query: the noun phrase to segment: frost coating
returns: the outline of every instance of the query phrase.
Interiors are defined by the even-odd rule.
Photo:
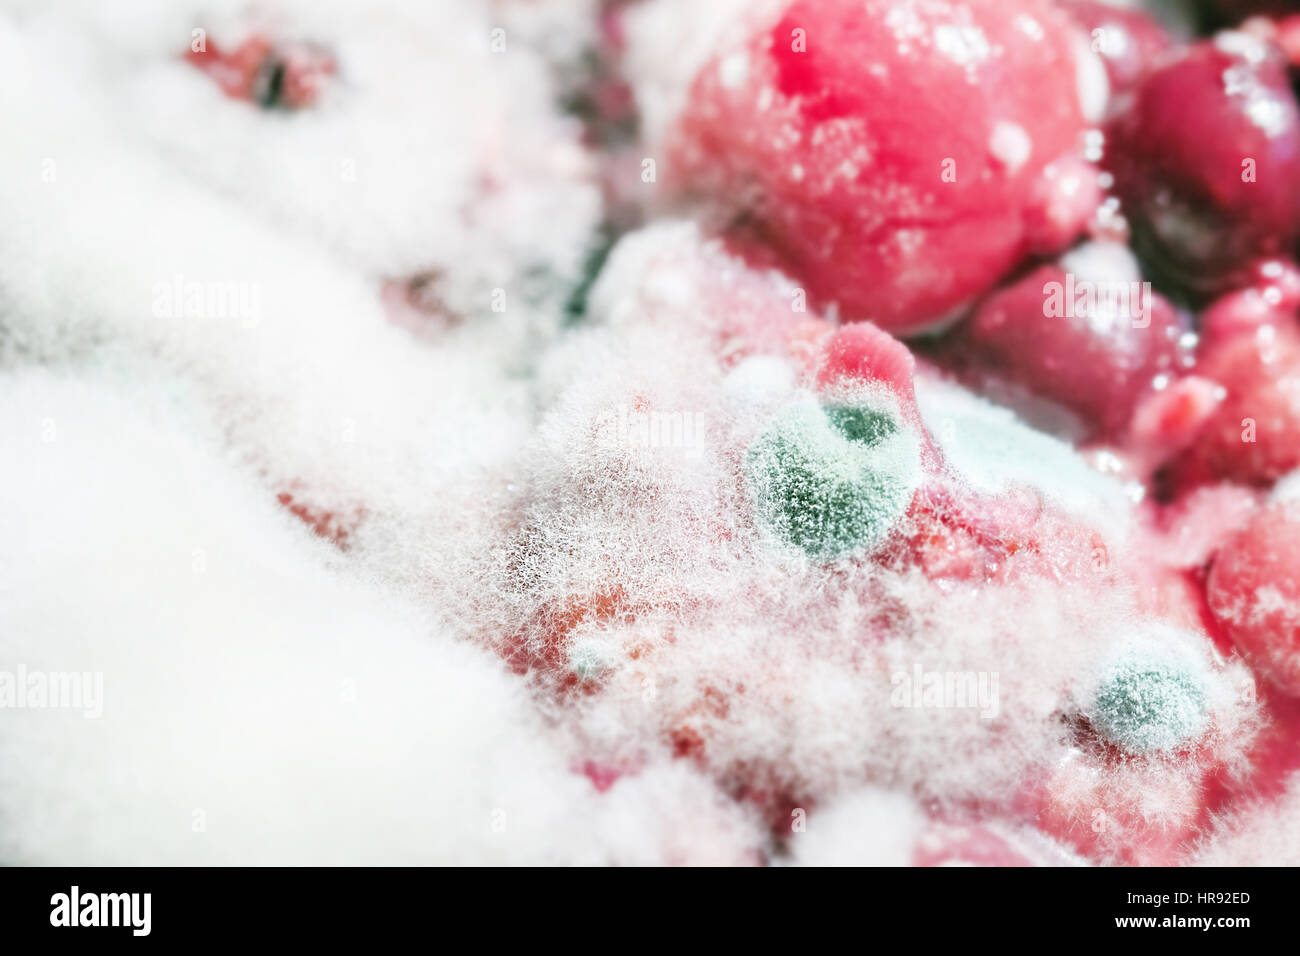
[[[1104,674],[1094,701],[1093,725],[1109,741],[1131,753],[1144,754],[1170,750],[1201,736],[1207,724],[1207,689],[1205,676],[1191,661],[1146,651],[1128,653],[1114,662]]]
[[[877,400],[871,404],[822,406],[809,398],[788,405],[748,450],[746,465],[760,523],[782,540],[803,549],[810,557],[828,560],[859,553],[880,541],[909,506],[918,481],[919,457],[916,440],[900,423],[897,413]]]

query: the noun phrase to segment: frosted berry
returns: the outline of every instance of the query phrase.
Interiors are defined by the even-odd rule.
[[[1047,164],[1078,153],[1086,116],[1079,85],[1080,67],[1092,65],[1100,90],[1084,83],[1085,100],[1105,99],[1105,75],[1074,24],[1051,4],[1037,0],[985,0],[901,5],[885,0],[796,0],[773,27],[724,52],[697,76],[672,149],[672,167],[682,185],[719,205],[726,218],[776,248],[816,300],[835,304],[848,319],[869,319],[891,332],[911,332],[937,325],[989,288],[1029,250],[1033,203],[1055,201],[1051,191],[1034,189]],[[1079,234],[1083,221],[1072,230],[1056,222],[1047,235]]]
[[[1213,614],[1232,640],[1261,674],[1290,695],[1300,696],[1300,502],[1291,501],[1272,505],[1256,514],[1246,526],[1223,547],[1212,565],[1207,584],[1208,603]]]

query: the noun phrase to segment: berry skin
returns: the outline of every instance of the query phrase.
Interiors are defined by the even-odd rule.
[[[1300,333],[1293,318],[1274,314],[1272,319],[1239,328],[1225,335],[1207,337],[1197,364],[1197,375],[1221,385],[1225,396],[1196,437],[1195,441],[1169,464],[1166,473],[1172,487],[1177,491],[1222,479],[1264,488],[1300,464]]]
[[[897,401],[902,418],[922,438],[922,456],[927,465],[933,464],[937,454],[924,430],[924,426],[916,398],[914,379],[916,360],[907,346],[870,323],[862,322],[838,329],[821,343],[820,364],[816,371],[816,387],[823,392],[834,392],[860,385],[870,384],[887,389]]]
[[[1198,292],[1215,291],[1231,281],[1254,259],[1284,251],[1295,238],[1300,217],[1300,115],[1289,86],[1284,59],[1276,48],[1244,33],[1226,32],[1191,47],[1150,74],[1135,91],[1132,101],[1112,125],[1108,164],[1134,230],[1134,244],[1152,265],[1176,282]]]
[[[886,565],[897,567],[918,567],[931,581],[999,581],[1005,576],[1006,566],[1021,543],[1011,534],[1005,534],[996,518],[989,519],[981,501],[965,502],[941,489],[927,488],[917,495],[908,514],[910,533],[884,556]]]
[[[955,333],[947,355],[961,366],[979,374],[990,374],[1064,406],[1080,416],[1094,435],[1113,435],[1129,422],[1135,407],[1160,373],[1172,370],[1177,363],[1182,330],[1176,313],[1166,300],[1135,283],[1121,283],[1123,287],[1098,284],[1103,293],[1123,291],[1125,298],[1092,295],[1093,286],[1053,264],[1037,269],[1018,282],[993,294],[978,307],[970,320]],[[1048,308],[1054,290],[1064,296],[1058,307]],[[1089,295],[1071,295],[1077,286]]]
[[[1255,669],[1284,692],[1300,698],[1300,503],[1292,501],[1274,504],[1258,512],[1249,523],[1223,547],[1212,565],[1207,583],[1208,603],[1217,620]]]
[[[914,381],[915,359],[905,345],[869,323],[862,323],[840,329],[825,343],[823,364],[818,374],[818,384],[828,387],[846,379],[864,382],[879,382],[887,386],[902,400],[914,401]]]
[[[920,476],[919,444],[890,405],[867,398],[855,403],[820,405],[810,398],[790,404],[750,447],[745,462],[760,524],[784,542],[800,548],[815,560],[832,560],[862,553],[881,541],[908,508]]]
[[[774,26],[719,56],[697,76],[670,150],[671,169],[680,186],[717,202],[726,218],[772,246],[816,300],[837,304],[842,318],[872,320],[889,332],[910,333],[939,325],[985,291],[1029,252],[1045,218],[1033,204],[1056,202],[1051,190],[1036,189],[1047,165],[1077,155],[1085,121],[1077,77],[1082,63],[1094,66],[1104,95],[1104,73],[1065,14],[1043,0],[1015,0],[1012,12],[1002,0],[908,2],[881,0],[796,0]],[[1081,232],[1083,223],[1054,223],[1048,232],[1056,242]]]
[[[1144,475],[1151,475],[1161,463],[1190,446],[1218,409],[1224,397],[1224,389],[1215,382],[1197,375],[1185,375],[1144,398],[1134,413],[1127,436],[1127,454],[1131,465]]]

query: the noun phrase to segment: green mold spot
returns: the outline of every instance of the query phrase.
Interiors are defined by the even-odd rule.
[[[823,410],[832,427],[849,440],[873,446],[897,432],[899,427],[896,418],[886,411],[857,406],[834,406],[824,406]]]
[[[780,539],[799,548],[815,559],[832,560],[864,552],[884,538],[909,505],[919,477],[919,451],[914,437],[901,426],[896,412],[869,404],[822,406],[810,399],[787,406],[749,449],[746,465],[760,523]]]
[[[1091,719],[1094,726],[1107,740],[1129,753],[1144,754],[1170,750],[1195,739],[1203,733],[1207,722],[1207,693],[1205,678],[1191,663],[1173,658],[1168,659],[1146,654],[1134,654],[1126,657],[1111,666],[1104,676],[1095,698]]]

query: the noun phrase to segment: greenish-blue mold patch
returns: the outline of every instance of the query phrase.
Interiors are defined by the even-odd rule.
[[[1125,751],[1136,754],[1147,754],[1173,750],[1198,738],[1204,733],[1208,722],[1208,688],[1205,674],[1195,663],[1176,653],[1165,656],[1152,652],[1135,652],[1121,657],[1107,668],[1097,689],[1090,716],[1092,724],[1103,737]]]
[[[897,432],[899,428],[898,419],[887,410],[861,406],[843,405],[825,405],[823,410],[832,427],[847,439],[873,446],[884,440]]]
[[[788,405],[753,443],[747,453],[746,468],[760,523],[771,533],[817,560],[832,560],[862,553],[881,541],[908,508],[919,479],[919,448],[915,435],[903,426],[896,410],[882,401],[822,406],[810,398]]]

